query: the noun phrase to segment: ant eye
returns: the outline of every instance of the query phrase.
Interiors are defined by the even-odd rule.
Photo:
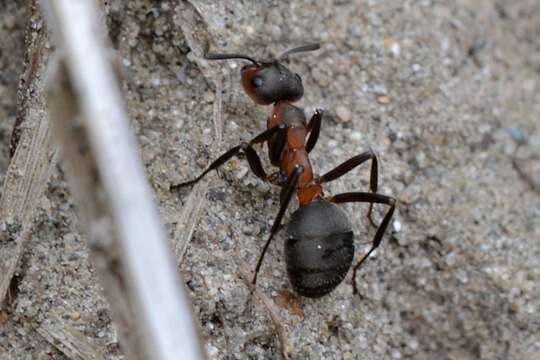
[[[252,79],[252,85],[256,88],[258,88],[262,86],[264,82],[262,78],[258,76],[257,76]]]

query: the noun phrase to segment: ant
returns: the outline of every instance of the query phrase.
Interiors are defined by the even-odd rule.
[[[288,50],[276,59],[262,62],[241,54],[205,54],[207,60],[243,59],[252,63],[241,67],[241,83],[246,93],[257,105],[273,105],[273,110],[267,121],[267,129],[248,142],[243,142],[224,153],[196,178],[170,187],[171,192],[198,182],[209,172],[218,168],[233,157],[241,153],[245,154],[251,170],[259,179],[281,187],[279,211],[273,223],[269,237],[258,260],[252,282],[254,285],[265,254],[280,225],[285,212],[295,192],[300,206],[292,215],[287,228],[287,238],[285,244],[285,254],[288,274],[294,290],[302,296],[317,298],[329,293],[343,280],[351,266],[354,255],[353,232],[347,216],[336,204],[357,202],[370,204],[368,217],[372,225],[377,228],[371,248],[354,267],[352,281],[354,294],[358,293],[356,282],[357,271],[362,264],[379,245],[394,213],[396,199],[378,193],[378,167],[376,155],[371,151],[364,152],[348,160],[322,176],[314,176],[309,156],[317,142],[321,126],[322,110],[317,110],[307,124],[304,110],[292,104],[303,96],[304,90],[301,77],[279,62],[291,54],[316,50],[321,47],[317,44],[310,44]],[[329,197],[324,197],[322,184],[335,180],[365,162],[371,160],[370,192],[348,192]],[[280,167],[278,171],[270,175],[264,170],[259,157],[252,145],[268,143],[268,155],[273,166]],[[389,208],[379,226],[374,223],[371,216],[373,204],[387,204]]]

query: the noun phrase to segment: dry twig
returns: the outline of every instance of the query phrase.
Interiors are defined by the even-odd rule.
[[[26,62],[27,66],[24,77],[27,81],[21,81],[20,92],[22,97],[19,101],[17,120],[18,124],[14,130],[11,150],[13,154],[4,181],[0,203],[0,303],[5,297],[18,264],[23,253],[32,229],[34,216],[48,180],[50,172],[56,162],[50,139],[49,121],[44,110],[42,85],[43,73],[48,57],[48,52],[43,48],[47,40],[43,29],[35,30],[30,25],[27,29],[26,40],[29,45]],[[37,41],[32,40],[37,30],[38,34]]]
[[[291,358],[291,347],[287,338],[285,328],[281,319],[277,314],[278,310],[272,301],[259,291],[256,286],[253,285],[251,281],[251,276],[249,272],[244,266],[240,266],[240,276],[246,285],[256,297],[266,308],[271,318],[275,328],[278,338],[280,344],[280,348],[283,359],[288,360]]]
[[[130,358],[183,359],[199,359],[205,357],[182,283],[175,269],[153,202],[149,186],[131,134],[119,87],[108,59],[104,40],[99,35],[99,24],[95,2],[91,0],[50,0],[44,4],[55,30],[65,69],[61,68],[52,77],[50,98],[51,115],[65,158],[66,172],[86,224],[89,245],[112,309],[113,319],[118,322],[131,321],[137,331],[133,334],[124,331],[124,348]]]
[[[211,37],[199,12],[195,6],[187,1],[180,1],[176,16],[183,18],[180,22],[181,29],[192,50],[193,48],[198,56],[196,61],[205,76],[215,85],[215,98],[213,112],[213,120],[216,148],[220,148],[223,137],[223,78],[220,73],[219,76],[215,69],[207,66],[205,60],[200,60],[212,41]],[[206,203],[205,197],[208,187],[207,182],[194,186],[181,212],[178,217],[178,222],[176,226],[174,244],[177,263],[181,265],[185,253],[190,242],[196,225],[202,209]]]
[[[53,314],[40,324],[32,322],[30,324],[42,337],[70,359],[75,360],[94,360],[103,359],[103,353],[99,350],[98,345],[90,342],[86,336],[66,323],[60,316]]]

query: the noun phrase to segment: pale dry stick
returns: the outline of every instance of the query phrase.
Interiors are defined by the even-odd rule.
[[[213,83],[219,88],[215,82],[217,77],[215,69],[207,65],[205,60],[201,60],[205,52],[212,40],[204,21],[197,8],[188,1],[181,0],[176,2],[172,23],[179,25],[185,38],[195,55],[194,60],[202,71],[206,78]],[[174,233],[174,244],[176,259],[178,266],[182,263],[184,255],[190,242],[202,209],[206,203],[205,195],[208,185],[206,183],[194,186],[187,200],[178,217],[178,221]],[[222,125],[218,127],[221,122],[221,118],[216,118],[216,105],[214,105],[214,119],[215,137],[219,147],[222,137]]]
[[[184,206],[181,211],[177,225],[175,229],[175,240],[174,244],[176,257],[178,265],[182,263],[185,253],[190,242],[196,225],[202,209],[206,203],[205,193],[208,187],[207,183],[205,183],[194,186]],[[216,148],[220,148],[222,143],[223,123],[223,93],[223,79],[221,75],[216,82],[216,94],[213,109],[213,119],[215,139],[217,144]]]
[[[207,24],[197,3],[186,0],[176,0],[176,5],[174,8],[173,23],[181,28],[183,34],[194,56],[193,60],[197,65],[207,80],[217,88],[218,84],[216,82],[219,77],[219,68],[214,66],[210,66],[204,58],[205,54],[215,42],[207,26]]]
[[[215,99],[213,105],[213,118],[215,138],[216,142],[220,145],[222,144],[223,136],[223,102],[224,80],[223,82],[224,74],[220,73],[215,81],[216,87],[215,95]]]
[[[32,20],[29,20],[25,32],[25,40],[26,50],[24,62],[25,68],[19,82],[16,119],[12,131],[10,139],[10,159],[13,157],[19,141],[24,126],[23,125],[28,114],[29,102],[32,98],[36,99],[40,97],[32,92],[36,89],[38,73],[46,63],[45,59],[49,56],[46,47],[48,38],[46,25],[44,25],[36,29]],[[39,13],[34,0],[30,6],[31,19],[35,16],[39,19]],[[42,94],[40,90],[37,94]]]
[[[26,31],[27,54],[25,60],[24,80],[19,85],[19,94],[17,114],[18,125],[12,138],[12,149],[13,155],[5,176],[0,201],[0,238],[8,241],[0,241],[0,303],[3,303],[19,261],[24,252],[34,224],[34,217],[51,172],[56,163],[56,158],[50,138],[49,120],[44,107],[44,94],[42,84],[43,74],[49,54],[44,45],[47,41],[47,36],[43,35],[43,29],[37,30],[29,25]]]
[[[48,342],[71,360],[98,360],[103,359],[103,354],[98,345],[90,341],[86,336],[76,329],[69,325],[57,314],[48,314],[47,318],[41,324],[30,320],[30,325]]]
[[[78,212],[84,232],[87,236],[87,243],[91,254],[90,259],[99,276],[106,296],[111,306],[112,316],[119,335],[122,349],[129,359],[144,359],[141,336],[136,330],[134,309],[129,302],[124,277],[118,268],[120,260],[118,253],[118,241],[116,232],[110,219],[110,213],[102,185],[88,141],[85,128],[79,112],[76,99],[66,73],[65,66],[61,64],[58,58],[53,60],[49,71],[48,88],[48,106],[51,119],[51,125],[57,143],[61,144],[62,167],[70,184],[72,195],[78,205]]]
[[[185,204],[182,208],[178,217],[178,221],[175,228],[173,244],[175,251],[175,256],[178,266],[182,265],[183,258],[190,242],[196,225],[202,209],[206,202],[205,196],[207,187],[206,182],[193,187]]]
[[[2,194],[0,201],[0,234],[8,240],[0,242],[0,301],[5,298],[18,263],[24,251],[33,227],[34,218],[39,202],[47,184],[50,173],[56,162],[50,141],[50,134],[47,117],[37,119],[44,114],[33,113],[28,117],[34,117],[35,124],[33,128],[23,130],[18,149],[11,161],[4,182]]]
[[[291,353],[292,355],[291,347],[287,338],[285,328],[281,319],[277,314],[278,311],[274,303],[258,290],[256,286],[252,282],[252,277],[251,273],[247,270],[245,265],[241,265],[239,271],[240,277],[244,282],[249,289],[256,297],[266,308],[271,318],[275,328],[278,338],[280,344],[280,348],[283,359],[287,360],[291,359]]]
[[[104,40],[99,35],[98,11],[94,0],[50,0],[43,3],[56,32],[57,44],[63,53],[70,85],[76,95],[76,109],[81,115],[85,137],[94,163],[91,172],[93,184],[98,184],[102,191],[91,194],[96,198],[104,199],[108,211],[94,218],[90,231],[90,238],[102,240],[92,242],[91,246],[117,249],[117,253],[111,253],[121,260],[116,263],[107,258],[107,268],[115,269],[125,281],[123,285],[130,306],[133,310],[135,323],[141,332],[141,346],[144,350],[141,356],[154,359],[197,359],[206,358],[197,332],[193,316],[182,281],[177,273],[160,224],[143,167],[138,156],[134,139],[128,126],[129,122],[124,108],[119,86],[116,82],[111,64],[107,60],[107,53]],[[107,232],[112,228],[113,234]],[[116,241],[112,246],[108,243]]]

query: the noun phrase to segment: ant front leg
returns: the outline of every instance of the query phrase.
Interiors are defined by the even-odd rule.
[[[375,203],[390,205],[390,207],[378,228],[372,242],[372,246],[369,250],[354,267],[352,280],[353,284],[353,291],[356,295],[358,292],[356,281],[356,277],[357,271],[362,264],[379,245],[394,213],[396,200],[394,198],[375,193],[357,192],[351,192],[349,193],[344,193],[336,195],[328,199],[331,202],[338,203],[357,202],[374,204]]]
[[[255,175],[264,181],[268,181],[268,177],[262,166],[260,159],[252,145],[265,142],[276,133],[280,133],[286,131],[284,128],[277,126],[263,132],[254,138],[249,142],[244,142],[239,145],[232,148],[223,154],[195,179],[178,184],[170,186],[170,191],[178,191],[184,187],[193,185],[200,181],[207,173],[218,168],[236,155],[243,151],[246,155],[250,168]]]
[[[310,153],[317,143],[320,131],[322,119],[322,111],[319,109],[317,109],[311,119],[309,123],[307,128],[310,133],[308,140],[305,147],[307,152]]]
[[[371,159],[370,182],[370,189],[372,193],[376,193],[378,189],[378,161],[374,152],[370,150],[354,157],[341,164],[334,169],[319,177],[316,181],[320,184],[332,181],[344,175],[363,163]],[[370,203],[368,214],[368,218],[371,224],[374,228],[378,227],[372,219],[372,213],[373,203]]]

